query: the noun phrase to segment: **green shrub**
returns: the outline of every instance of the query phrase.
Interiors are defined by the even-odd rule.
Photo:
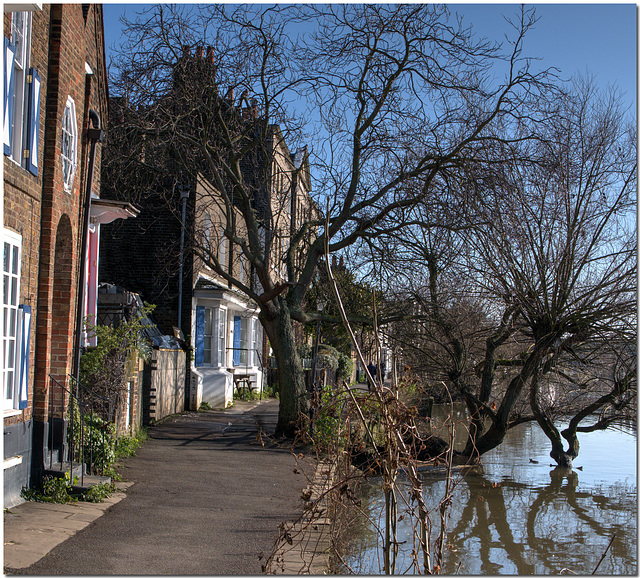
[[[79,500],[87,502],[100,503],[112,495],[114,488],[113,484],[102,483],[90,487],[86,493],[79,496]]]
[[[135,455],[137,450],[149,437],[146,429],[140,427],[134,436],[121,436],[116,439],[115,453],[117,459],[129,457]]]
[[[43,478],[42,490],[40,491],[33,489],[23,488],[21,494],[24,499],[30,501],[56,503],[66,503],[79,501],[92,502],[98,503],[102,502],[112,494],[115,488],[113,484],[102,483],[89,487],[86,493],[71,494],[73,490],[68,471],[63,477],[47,476]],[[78,481],[76,476],[73,485],[77,485]]]
[[[353,371],[354,365],[352,358],[348,355],[341,353],[338,354],[338,359],[337,376],[339,381],[343,381],[350,382]]]

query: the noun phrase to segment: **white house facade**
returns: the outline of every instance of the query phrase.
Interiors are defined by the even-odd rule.
[[[233,403],[234,390],[245,387],[258,392],[264,388],[264,376],[262,355],[263,339],[263,330],[259,321],[256,307],[243,295],[201,275],[198,280],[194,289],[192,301],[192,315],[191,342],[195,345],[191,363],[193,375],[198,382],[198,404],[205,402],[214,408],[227,407]]]

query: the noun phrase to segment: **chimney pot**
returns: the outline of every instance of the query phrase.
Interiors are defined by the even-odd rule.
[[[197,46],[196,49],[196,58],[201,59],[203,58],[203,50],[204,52],[203,46]]]
[[[232,102],[234,101],[234,88],[232,87],[230,87],[227,93],[225,98],[229,101]]]
[[[212,46],[207,46],[207,50],[206,57],[208,61],[212,64],[214,63],[215,58],[213,48]]]

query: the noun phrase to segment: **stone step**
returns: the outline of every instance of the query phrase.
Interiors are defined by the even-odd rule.
[[[111,476],[105,476],[91,475],[86,472],[86,466],[76,463],[73,464],[73,469],[71,472],[71,464],[67,462],[62,464],[58,463],[54,463],[52,467],[44,470],[44,475],[61,478],[65,476],[68,471],[71,483],[71,487],[81,490],[85,490],[94,485],[105,483],[111,483]]]
[[[88,491],[90,487],[101,484],[110,484],[112,480],[110,476],[105,476],[91,475],[85,474],[83,478],[78,478],[78,485],[72,485],[72,493],[84,493]]]
[[[73,482],[74,477],[80,478],[86,471],[84,464],[74,462],[72,468],[70,462],[58,463],[54,463],[49,467],[45,468],[44,475],[47,476],[62,478],[68,473],[69,475],[69,479]]]

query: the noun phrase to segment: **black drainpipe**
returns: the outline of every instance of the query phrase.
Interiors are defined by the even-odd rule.
[[[86,288],[84,285],[87,251],[87,242],[90,219],[90,211],[92,188],[96,144],[103,141],[104,131],[100,129],[101,124],[99,115],[95,110],[89,109],[89,119],[94,128],[89,127],[87,131],[87,137],[91,144],[87,179],[86,192],[84,202],[84,219],[82,233],[82,244],[80,268],[78,281],[77,300],[77,307],[75,325],[74,359],[73,368],[73,374],[76,380],[76,395],[78,395],[79,371],[79,365],[81,353],[81,338],[83,326],[83,318]]]

